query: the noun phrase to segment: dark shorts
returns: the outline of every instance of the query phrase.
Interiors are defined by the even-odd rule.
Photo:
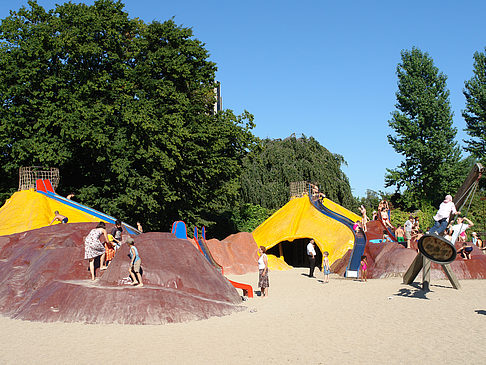
[[[62,221],[63,225],[64,224],[68,222],[68,218],[66,216]]]

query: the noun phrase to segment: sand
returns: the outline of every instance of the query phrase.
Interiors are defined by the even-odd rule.
[[[316,280],[305,276],[307,269],[297,268],[289,271],[270,273],[270,289],[268,298],[255,297],[243,303],[245,310],[229,316],[212,318],[208,320],[157,326],[97,325],[27,322],[0,317],[0,325],[2,336],[1,364],[86,364],[90,363],[147,364],[355,364],[363,363],[384,364],[407,364],[420,362],[424,364],[485,364],[484,333],[486,326],[486,280],[461,280],[462,290],[453,290],[448,281],[432,281],[430,293],[424,293],[416,287],[403,285],[400,278],[378,279],[364,283],[331,275],[331,282],[323,285],[321,273]],[[231,279],[257,286],[257,273],[242,275],[232,275]]]

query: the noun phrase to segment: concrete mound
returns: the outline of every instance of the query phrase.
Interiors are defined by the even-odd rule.
[[[94,227],[93,223],[75,223],[42,228],[12,235],[0,237],[0,313],[13,318],[46,322],[60,321],[65,322],[138,324],[161,324],[201,319],[229,314],[239,310],[241,299],[234,287],[208,263],[206,259],[187,241],[177,239],[169,233],[147,233],[134,237],[142,260],[144,288],[132,287],[127,279],[129,266],[128,247],[124,243],[105,272],[96,271],[98,280],[91,282],[87,262],[84,258],[84,236]]]
[[[215,239],[211,239],[207,241],[208,246],[214,258],[223,268],[225,274],[234,274],[239,275],[251,272],[258,272],[258,256],[257,252],[258,248],[252,234],[247,232],[240,232],[229,236],[222,241]]]
[[[377,279],[391,277],[402,277],[408,269],[417,254],[416,249],[408,249],[397,243],[392,242],[386,243],[367,243],[365,250],[368,264],[368,278],[373,278]],[[473,251],[471,256],[471,260],[465,260],[459,256],[451,263],[451,267],[456,276],[459,280],[468,279],[486,279],[486,256],[478,247],[473,247]],[[331,271],[343,276],[352,251],[350,249],[349,252],[331,266]],[[447,279],[440,265],[432,262],[431,269],[431,279]],[[416,280],[421,280],[421,273]]]

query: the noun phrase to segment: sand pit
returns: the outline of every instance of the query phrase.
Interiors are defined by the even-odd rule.
[[[380,364],[424,363],[429,364],[484,364],[483,334],[486,323],[486,282],[482,280],[461,280],[462,290],[453,290],[447,280],[432,280],[430,293],[424,293],[415,287],[401,284],[401,278],[376,279],[364,283],[332,275],[330,284],[322,284],[320,272],[317,279],[307,278],[305,267],[288,271],[270,272],[270,297],[264,298],[256,297],[245,302],[246,310],[232,315],[205,320],[163,325],[91,325],[71,323],[44,323],[23,321],[0,317],[0,325],[4,334],[0,362],[21,364],[68,363],[85,364],[102,359],[105,363],[228,364],[337,364],[366,362]],[[257,278],[255,273],[230,277],[240,282],[247,282],[256,287]]]

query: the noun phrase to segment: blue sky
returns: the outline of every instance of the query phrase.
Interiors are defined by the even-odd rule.
[[[472,77],[473,52],[485,50],[486,44],[486,2],[482,1],[350,1],[211,1],[124,0],[125,8],[131,18],[138,17],[147,22],[166,20],[173,17],[177,24],[192,28],[195,37],[203,42],[218,67],[217,78],[222,84],[223,106],[239,113],[246,109],[255,116],[255,135],[264,138],[285,138],[292,134],[312,136],[331,152],[343,155],[349,166],[342,168],[348,177],[355,196],[364,196],[367,189],[392,192],[392,188],[384,189],[384,176],[387,168],[395,168],[402,159],[387,142],[387,135],[392,132],[387,123],[396,102],[397,80],[395,72],[401,50],[416,47],[429,54],[441,72],[447,75],[455,126],[458,130],[457,141],[463,145],[465,123],[460,113],[466,104],[462,92],[465,81]],[[10,10],[27,4],[27,0],[11,0],[0,3],[0,18],[5,18]],[[47,10],[64,1],[38,0]],[[83,1],[90,5],[94,1]]]

